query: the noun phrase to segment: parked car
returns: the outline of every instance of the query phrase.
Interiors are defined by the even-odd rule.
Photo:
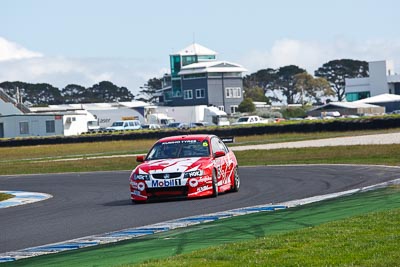
[[[235,122],[231,124],[233,125],[250,124],[265,123],[269,123],[269,121],[262,118],[258,116],[243,116],[245,117],[241,117]]]
[[[204,134],[200,135],[187,135],[175,136],[163,138],[157,141],[146,155],[137,156],[136,160],[141,163],[131,172],[130,181],[131,200],[134,202],[144,202],[154,198],[167,198],[174,197],[195,198],[209,196],[215,197],[220,193],[230,191],[235,192],[239,190],[240,184],[237,161],[234,153],[217,136]]]
[[[152,130],[161,129],[161,126],[158,124],[144,124],[140,126],[142,127],[140,128],[144,129],[148,129]]]
[[[189,128],[189,124],[188,123],[176,122],[171,122],[173,123],[169,123],[167,126],[167,128],[174,128],[183,129],[187,129]]]
[[[134,130],[141,129],[141,124],[139,120],[126,120],[124,121],[115,121],[111,126],[106,128],[106,130],[113,131],[130,130]]]

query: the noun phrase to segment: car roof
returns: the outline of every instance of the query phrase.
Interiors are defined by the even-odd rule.
[[[197,140],[201,141],[205,139],[208,139],[214,136],[215,135],[205,134],[194,134],[192,135],[183,135],[166,137],[159,140],[157,141],[160,142],[166,142],[182,140]]]

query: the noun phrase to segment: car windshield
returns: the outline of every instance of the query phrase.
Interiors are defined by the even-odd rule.
[[[171,158],[176,158],[197,157],[207,157],[210,155],[209,148],[209,144],[207,140],[202,141],[196,140],[175,140],[177,141],[159,142],[152,148],[147,157],[147,160],[153,160]]]
[[[246,117],[241,117],[243,118],[239,118],[238,121],[239,122],[247,122],[248,120],[248,118]]]

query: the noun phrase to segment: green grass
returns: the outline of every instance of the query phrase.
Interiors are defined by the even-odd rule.
[[[4,193],[0,193],[0,201],[3,201],[9,199],[13,197],[13,195]]]
[[[240,166],[268,165],[287,164],[309,164],[313,163],[340,164],[370,164],[393,165],[400,165],[400,144],[392,145],[376,145],[331,147],[311,148],[280,149],[274,150],[258,150],[240,151],[234,152],[237,158]],[[78,160],[58,161],[37,161],[33,160],[27,161],[14,161],[0,162],[0,175],[23,174],[45,173],[68,172],[103,171],[124,170],[132,170],[137,164],[134,157],[117,157],[115,158],[106,158],[90,159],[86,158]]]
[[[400,243],[400,208],[390,211],[376,212],[339,221],[332,222],[287,233],[269,236],[250,241],[223,245],[216,247],[212,247],[183,255],[139,265],[140,266],[228,266],[400,266],[400,254],[398,250]]]
[[[30,146],[11,148],[6,147],[0,148],[0,175],[69,172],[101,171],[128,170],[134,168],[137,164],[134,157],[126,157],[89,159],[90,157],[101,156],[141,154],[146,153],[156,140],[136,140],[132,141],[115,141],[92,143],[65,144]],[[252,165],[265,165],[303,163],[353,163],[399,165],[400,153],[400,145],[366,146],[355,146],[320,148],[281,149],[265,151],[261,150],[249,151],[239,151],[235,153],[241,166]],[[263,144],[346,136],[350,136],[390,132],[387,130],[375,131],[337,132],[327,132],[307,134],[294,133],[288,134],[272,134],[257,136],[237,137],[235,144],[230,144],[230,146],[240,145]],[[65,160],[77,157],[82,159],[77,160]],[[400,131],[396,129],[392,132]]]

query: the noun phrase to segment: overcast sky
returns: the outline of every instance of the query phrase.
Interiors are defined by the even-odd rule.
[[[195,42],[218,52],[217,59],[234,62],[242,65],[249,70],[248,74],[264,68],[274,68],[294,64],[306,69],[311,74],[324,63],[334,59],[347,58],[370,61],[389,59],[394,61],[396,72],[400,66],[400,33],[399,20],[400,0],[338,0],[332,1],[310,0],[246,0],[205,0],[199,1],[163,0],[0,0],[0,81],[19,81],[35,83],[49,83],[61,89],[68,84],[78,84],[87,87],[104,80],[108,80],[119,86],[126,86],[135,94],[148,79],[161,76],[169,70],[169,55]]]

